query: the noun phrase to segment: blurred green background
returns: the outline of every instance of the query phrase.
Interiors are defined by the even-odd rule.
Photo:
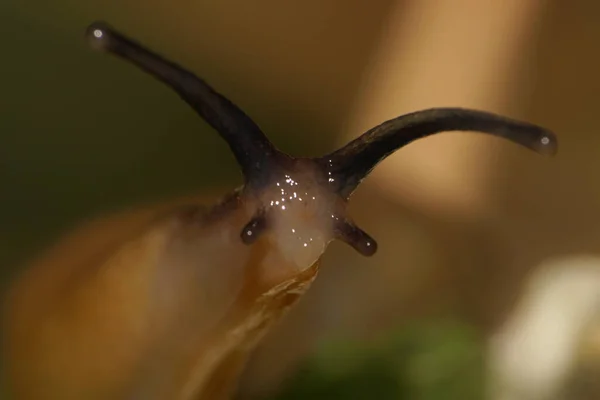
[[[458,399],[482,399],[484,395],[484,362],[482,341],[478,334],[463,324],[443,319],[418,323],[392,331],[386,335],[370,342],[341,340],[322,344],[315,355],[302,365],[296,376],[286,383],[281,393],[272,397],[277,400],[298,399],[411,399],[419,400]]]

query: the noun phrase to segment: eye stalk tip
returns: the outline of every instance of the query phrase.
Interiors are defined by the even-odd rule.
[[[108,24],[101,21],[97,21],[89,25],[85,32],[85,37],[90,46],[95,49],[101,50],[105,50],[110,47],[111,43],[114,38],[114,33]]]
[[[547,156],[552,156],[556,155],[558,147],[558,141],[556,135],[548,131],[544,131],[540,136],[538,140],[535,145],[535,150],[542,155]]]

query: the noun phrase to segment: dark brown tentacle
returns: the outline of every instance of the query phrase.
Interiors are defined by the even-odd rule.
[[[217,131],[229,145],[242,170],[246,181],[256,180],[256,176],[262,174],[269,169],[269,165],[273,158],[278,157],[279,153],[260,129],[243,111],[213,89],[204,81],[185,69],[167,60],[114,30],[106,24],[101,22],[97,22],[88,27],[85,35],[93,47],[110,53],[125,59],[169,86],[198,113],[201,117]]]
[[[535,125],[518,121],[490,113],[460,108],[435,108],[416,112],[391,119],[368,131],[342,148],[323,157],[318,161],[329,174],[330,181],[338,193],[347,199],[360,183],[376,165],[397,150],[418,139],[441,132],[452,131],[476,131],[504,138],[542,154],[551,155],[555,154],[557,147],[557,141],[554,133]]]

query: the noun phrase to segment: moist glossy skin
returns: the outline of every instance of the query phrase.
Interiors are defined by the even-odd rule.
[[[13,398],[26,400],[137,399],[151,400],[228,399],[249,354],[265,332],[295,303],[315,279],[321,255],[333,239],[342,240],[366,257],[375,254],[377,243],[345,214],[347,201],[358,185],[378,163],[398,149],[418,139],[444,131],[457,130],[480,131],[507,139],[544,155],[556,152],[556,136],[541,127],[480,111],[452,108],[422,110],[389,120],[372,129],[340,149],[317,159],[295,159],[277,150],[248,115],[196,76],[99,22],[88,27],[87,38],[94,47],[123,58],[169,86],[227,142],[242,170],[245,184],[206,213],[198,200],[176,202],[100,219],[75,232],[34,262],[13,286],[5,302],[3,346],[4,365]]]
[[[274,173],[271,178],[269,183],[260,189],[256,195],[259,206],[251,205],[250,208],[256,208],[250,212],[255,214],[257,209],[264,210],[267,226],[265,233],[271,249],[269,257],[281,257],[285,263],[296,267],[295,271],[300,272],[317,261],[328,245],[334,238],[336,222],[345,218],[345,209],[346,203],[340,196],[333,192],[323,178],[320,172],[309,162],[298,160],[290,167]]]

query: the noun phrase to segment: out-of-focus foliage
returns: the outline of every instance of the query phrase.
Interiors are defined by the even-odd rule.
[[[290,380],[282,392],[270,400],[331,399],[399,399],[428,400],[458,400],[481,399],[483,395],[483,343],[478,334],[468,327],[455,321],[425,321],[397,330],[386,336],[368,343],[364,341],[337,340],[324,344],[311,359],[307,361],[296,376]]]

